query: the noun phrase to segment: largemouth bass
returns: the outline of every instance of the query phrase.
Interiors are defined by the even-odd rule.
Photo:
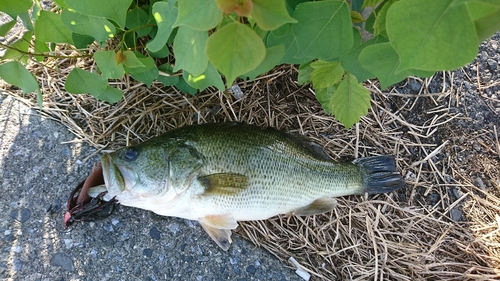
[[[292,214],[300,216],[318,214],[333,210],[336,204],[334,197],[357,194],[373,194],[393,191],[402,187],[405,183],[397,171],[394,156],[379,156],[357,159],[350,163],[339,163],[332,160],[324,153],[320,146],[301,136],[283,132],[272,128],[265,128],[237,123],[195,125],[179,128],[140,144],[123,148],[113,153],[102,155],[101,160],[105,186],[92,187],[88,193],[97,194],[106,189],[104,200],[116,199],[120,204],[152,211],[160,215],[196,220],[221,248],[227,250],[231,242],[231,230],[237,227],[237,221],[262,220],[280,214]]]

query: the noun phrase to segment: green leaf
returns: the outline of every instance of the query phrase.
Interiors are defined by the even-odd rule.
[[[149,15],[145,11],[140,8],[136,7],[128,12],[127,14],[125,27],[130,30],[135,29],[135,33],[136,32],[138,37],[146,36],[147,35],[151,32],[152,28],[152,26],[147,26],[149,22]],[[153,15],[154,13],[154,4],[153,6]],[[159,2],[162,3],[164,2]]]
[[[188,93],[192,95],[194,95],[198,92],[196,88],[191,87],[184,79],[183,77],[180,77],[178,83],[174,86],[183,93]]]
[[[168,45],[163,45],[165,46],[156,52],[153,52],[148,50],[148,53],[151,57],[156,58],[165,58],[169,56],[170,54],[170,50]]]
[[[296,23],[297,21],[290,16],[287,11],[284,0],[253,0],[253,7],[251,15],[256,22],[258,26],[264,30],[273,30],[287,23]]]
[[[209,30],[215,27],[221,20],[222,16],[222,12],[217,6],[216,2],[212,0],[182,0],[178,2],[179,14],[177,20],[174,25],[175,27],[185,25],[198,30]]]
[[[123,95],[122,91],[118,89],[108,85],[103,92],[102,92],[98,94],[91,94],[97,99],[105,101],[111,104],[113,104],[117,102],[122,99]]]
[[[207,68],[205,72],[197,76],[195,76],[185,71],[183,73],[183,77],[186,82],[192,87],[202,91],[210,86],[214,86],[218,89],[222,91],[225,89],[224,84],[219,73],[212,64],[208,64]]]
[[[34,28],[31,16],[29,12],[27,11],[24,12],[18,15],[19,19],[21,19],[22,22],[24,27],[29,31],[34,31]],[[33,9],[33,12],[35,12],[35,7],[36,7],[39,5],[35,5]]]
[[[125,69],[134,79],[139,81],[145,84],[149,87],[150,87],[153,81],[159,76],[159,72],[154,61],[151,57],[150,57],[139,58],[141,57],[137,58],[142,65],[145,67],[130,68],[126,66]]]
[[[147,43],[146,48],[152,52],[156,52],[162,49],[166,44],[169,37],[172,32],[173,28],[173,24],[177,17],[178,13],[178,9],[174,5],[176,1],[174,0],[170,0],[167,2],[156,2],[153,6],[152,13],[158,26],[158,30],[153,40]]]
[[[358,82],[354,76],[347,74],[337,88],[333,93],[329,102],[329,106],[333,115],[348,129],[354,124],[358,122],[361,116],[365,116],[367,114],[370,107],[370,99],[371,101],[370,93],[362,84]]]
[[[90,16],[103,17],[112,20],[124,31],[126,21],[127,11],[129,7],[133,0],[84,0],[86,1],[78,0],[65,0],[66,4],[77,12],[86,15]]]
[[[337,58],[350,50],[353,44],[352,23],[349,8],[346,2],[338,0],[329,1],[307,2],[298,5],[294,14],[294,18],[299,22],[293,25],[293,31],[298,43],[298,50],[297,57],[306,57],[312,59],[316,58],[326,60]]]
[[[310,66],[310,63],[306,63],[299,66],[298,73],[298,85],[303,85],[311,82],[311,73],[312,73],[314,69]]]
[[[354,75],[359,81],[363,81],[372,78],[376,76],[360,65],[359,60],[359,55],[363,49],[369,46],[374,44],[388,42],[388,39],[382,36],[376,36],[360,45],[341,57],[340,62],[343,68],[348,72]]]
[[[135,53],[132,51],[124,51],[123,54],[124,58],[123,63],[124,66],[130,69],[137,68],[141,68],[146,67],[137,57]]]
[[[11,18],[16,19],[18,15],[29,10],[32,7],[33,3],[31,0],[4,0],[0,1],[0,11],[1,11],[9,15]]]
[[[267,72],[279,64],[285,53],[285,49],[284,45],[277,45],[279,46],[274,46],[266,49],[266,55],[264,59],[261,64],[254,69],[242,75],[247,77],[251,80],[255,79],[258,76],[262,74]]]
[[[179,81],[179,76],[167,76],[163,74],[160,73],[157,79],[157,80],[163,84],[163,85],[168,86],[176,85]],[[166,74],[171,74],[173,73],[173,69],[170,65],[169,63],[164,63],[166,64],[163,64],[158,67],[159,71],[160,71]]]
[[[359,63],[370,72],[376,75],[380,82],[383,89],[404,79],[409,76],[415,75],[418,76],[426,76],[431,75],[435,72],[419,71],[407,69],[401,72],[397,72],[400,63],[400,59],[397,53],[392,47],[390,43],[380,43],[368,46],[362,50],[359,56]]]
[[[374,31],[374,35],[382,35],[386,37],[387,37],[386,26],[387,13],[392,4],[400,0],[388,0],[388,1],[384,3],[382,7],[376,14],[375,21],[373,25]]]
[[[27,64],[28,60],[28,56],[27,54],[29,50],[31,38],[33,33],[29,31],[25,33],[24,33],[23,37],[11,44],[10,46],[11,47],[6,49],[5,53],[2,58],[4,60],[12,59],[13,60],[20,60],[23,64]]]
[[[351,21],[355,24],[361,23],[365,22],[365,20],[361,13],[357,11],[351,11]]]
[[[64,0],[54,0],[55,3],[61,8],[68,8],[68,7]]]
[[[338,61],[325,61],[319,60],[311,63],[310,66],[314,69],[311,74],[311,80],[314,88],[316,89],[323,88],[327,88],[332,86],[337,83],[341,80],[344,73],[344,70]]]
[[[16,20],[12,20],[8,22],[1,25],[0,28],[0,36],[4,37],[11,29],[16,23]]]
[[[297,39],[293,33],[292,24],[286,24],[275,30],[269,33],[266,40],[266,47],[272,47],[281,45],[285,45],[285,53],[280,63],[278,64],[300,64],[305,63],[310,61],[312,59],[306,58],[296,58],[295,56],[298,52],[298,46]]]
[[[363,9],[367,7],[374,7],[380,3],[384,1],[385,0],[364,0],[362,7]]]
[[[88,45],[92,44],[95,40],[96,39],[92,36],[75,33],[72,33],[72,39],[74,43],[74,46],[79,49],[83,49],[88,47]]]
[[[238,23],[231,23],[218,30],[210,36],[207,42],[207,47],[206,52],[209,59],[214,66],[226,76],[226,85],[232,85],[233,81],[240,75],[255,69],[264,59],[266,54],[266,49],[261,39],[252,29],[245,25]]]
[[[478,37],[478,41],[479,43],[485,40],[494,34],[499,30],[500,30],[500,8],[499,10],[475,21],[475,25]]]
[[[336,89],[336,86],[330,86],[332,87],[325,88],[315,89],[316,99],[321,103],[322,107],[327,114],[332,114],[332,110],[330,106],[330,101],[332,98],[332,96]]]
[[[111,51],[98,51],[94,53],[94,59],[101,72],[103,77],[107,79],[121,79],[124,75],[124,69],[122,63],[117,64],[115,58],[115,52]]]
[[[465,4],[455,4],[456,0],[402,0],[393,4],[387,13],[386,27],[389,38],[392,45],[401,58],[401,62],[397,71],[408,69],[419,69],[432,71],[439,70],[450,70],[455,69],[468,63],[474,59],[478,51],[477,36],[474,23]]]
[[[473,20],[475,21],[479,19],[487,16],[493,13],[497,12],[498,9],[500,9],[500,1],[494,0],[462,0],[465,1],[465,2]]]
[[[87,35],[95,38],[99,42],[104,42],[110,38],[113,38],[116,32],[115,26],[109,21],[106,18],[86,15],[79,13],[72,9],[64,9],[61,15],[61,19],[64,24],[73,32],[78,34]]]
[[[208,58],[205,52],[208,36],[207,31],[202,31],[193,29],[187,26],[179,26],[176,37],[175,37],[173,46],[174,50],[175,62],[174,73],[182,69],[185,70],[194,76],[198,76],[204,73],[208,65]]]
[[[49,53],[50,51],[47,44],[44,42],[35,39],[34,42],[34,51],[37,53]],[[35,59],[39,62],[43,61],[45,58],[45,56],[41,55],[43,56],[35,56]]]
[[[88,93],[94,95],[99,95],[105,90],[108,85],[106,79],[95,73],[90,72],[82,69],[74,68],[67,77],[65,84],[65,89],[69,92],[75,94],[81,94]]]
[[[61,15],[42,10],[37,20],[36,24],[35,33],[35,37],[39,40],[43,42],[60,43],[64,43],[73,44],[72,33],[61,20]]]
[[[39,86],[35,78],[20,62],[14,61],[10,61],[0,65],[0,76],[3,80],[9,84],[19,87],[25,93],[29,93],[35,91],[39,91]]]

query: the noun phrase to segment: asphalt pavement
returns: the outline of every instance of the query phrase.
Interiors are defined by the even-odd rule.
[[[58,280],[204,280],[303,280],[289,267],[264,250],[233,234],[233,244],[227,252],[220,249],[202,229],[199,223],[177,218],[162,217],[147,211],[122,206],[118,206],[110,217],[93,222],[77,223],[64,231],[63,219],[69,194],[78,183],[87,177],[99,156],[95,149],[78,139],[61,124],[45,117],[4,93],[0,93],[0,280]]]

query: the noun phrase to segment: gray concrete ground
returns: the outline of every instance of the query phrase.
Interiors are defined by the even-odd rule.
[[[77,223],[67,231],[63,230],[63,217],[66,207],[66,201],[72,189],[90,173],[92,166],[98,159],[94,149],[79,141],[61,124],[41,116],[34,110],[0,92],[0,279],[6,280],[198,280],[302,280],[295,273],[267,252],[234,235],[234,241],[229,251],[224,252],[205,234],[198,223],[176,218],[161,217],[142,210],[119,206],[111,217],[90,223]]]

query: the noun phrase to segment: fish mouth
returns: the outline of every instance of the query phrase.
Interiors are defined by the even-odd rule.
[[[131,190],[136,184],[138,174],[131,169],[123,165],[119,165],[114,163],[110,155],[105,154],[101,156],[102,167],[104,182],[108,193],[105,198],[110,198],[120,194],[127,190]]]

